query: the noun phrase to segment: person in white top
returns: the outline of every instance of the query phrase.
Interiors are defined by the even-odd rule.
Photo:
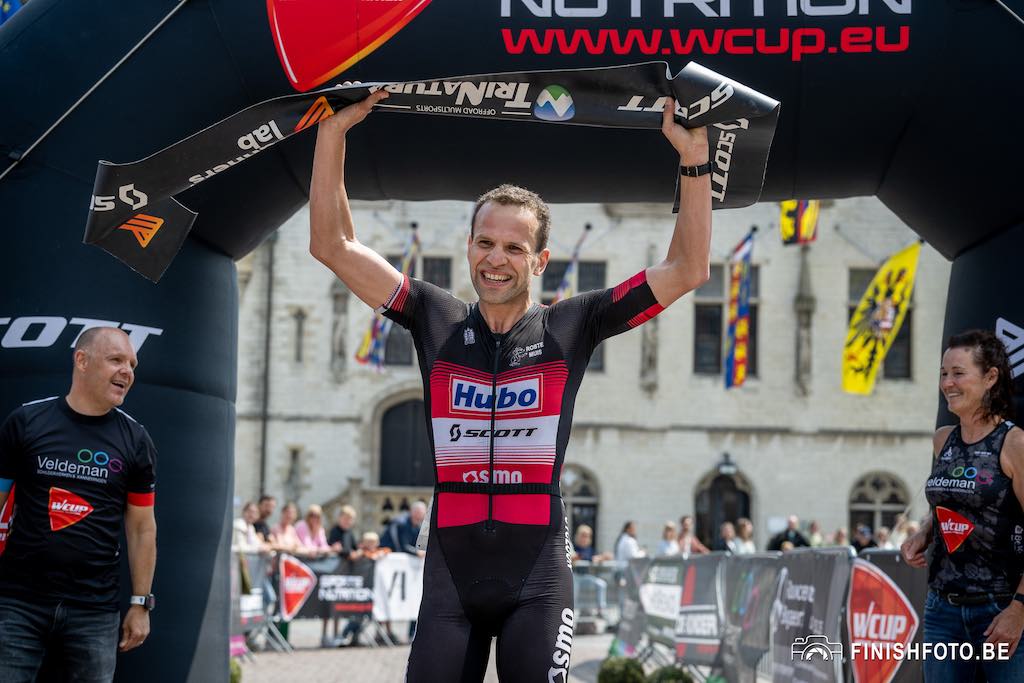
[[[659,556],[672,556],[680,554],[680,548],[677,539],[677,531],[675,523],[671,521],[667,521],[663,528],[662,540],[659,542],[656,555]]]
[[[636,524],[632,521],[627,521],[624,526],[622,531],[616,544],[615,553],[615,560],[624,562],[632,559],[646,556],[646,553],[636,539]]]
[[[753,539],[753,524],[748,518],[739,518],[737,521],[737,531],[736,548],[733,552],[736,554],[751,554],[757,552]]]

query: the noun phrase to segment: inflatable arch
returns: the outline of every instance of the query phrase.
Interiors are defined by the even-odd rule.
[[[233,261],[253,249],[307,200],[314,134],[304,132],[182,194],[181,202],[200,213],[190,237],[159,285],[147,282],[99,249],[81,244],[98,159],[126,162],[143,158],[256,102],[348,80],[405,81],[461,74],[612,66],[658,60],[678,71],[692,59],[782,102],[761,199],[875,196],[953,262],[945,332],[972,326],[998,328],[1014,349],[1024,346],[1024,303],[1016,276],[1024,245],[1019,164],[1024,148],[1015,120],[1024,109],[1024,25],[1006,4],[989,0],[488,0],[484,2],[332,0],[162,0],[110,3],[33,0],[1,27],[0,210],[0,408],[5,413],[21,402],[66,390],[71,344],[83,328],[103,322],[124,327],[140,351],[141,374],[130,401],[131,411],[148,426],[160,450],[158,609],[151,642],[119,664],[119,680],[208,681],[227,671],[228,553],[232,490],[237,303]],[[526,124],[515,122],[376,114],[352,137],[349,190],[358,199],[470,199],[502,180],[538,188],[551,201],[669,201],[673,191],[673,159],[659,135],[651,131]],[[1014,359],[1024,371],[1024,351]]]

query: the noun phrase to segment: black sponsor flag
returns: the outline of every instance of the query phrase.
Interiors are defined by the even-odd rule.
[[[338,109],[366,98],[370,92],[383,88],[392,94],[377,107],[385,111],[621,128],[659,129],[666,98],[675,97],[677,119],[687,127],[709,126],[714,208],[744,207],[759,200],[767,157],[778,119],[779,102],[693,62],[672,77],[665,62],[650,62],[619,67],[474,75],[403,83],[367,83],[279,97],[251,106],[144,159],[123,165],[100,161],[85,236],[85,243],[97,244],[151,280],[157,281],[171,262],[191,228],[196,215],[171,198],[333,115]]]

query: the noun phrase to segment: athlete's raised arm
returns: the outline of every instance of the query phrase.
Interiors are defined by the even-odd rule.
[[[709,278],[711,226],[711,194],[710,173],[699,177],[680,177],[680,207],[673,234],[665,260],[647,269],[647,280],[659,304],[666,307],[683,295],[705,283]],[[666,102],[663,118],[662,132],[679,154],[681,166],[696,166],[704,164],[710,159],[706,127],[688,130],[674,121],[675,101],[670,98]]]
[[[402,275],[380,255],[357,240],[345,185],[344,173],[345,142],[348,131],[367,116],[373,105],[387,97],[387,92],[379,90],[361,102],[348,106],[319,124],[314,158],[310,196],[310,253],[335,273],[358,298],[372,307],[382,306],[402,281]]]

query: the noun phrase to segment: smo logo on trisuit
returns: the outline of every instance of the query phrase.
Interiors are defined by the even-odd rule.
[[[51,487],[49,491],[48,511],[51,531],[57,531],[78,523],[92,512],[93,508],[88,502],[72,492],[56,487]]]

